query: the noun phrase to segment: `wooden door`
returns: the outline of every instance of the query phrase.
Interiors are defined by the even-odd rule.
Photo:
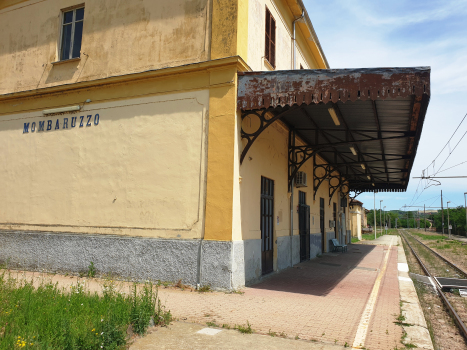
[[[310,260],[310,207],[306,203],[306,193],[299,190],[299,223],[300,245],[300,261]]]
[[[261,228],[262,250],[262,274],[264,275],[273,271],[273,242],[274,220],[274,181],[265,177],[261,177]]]

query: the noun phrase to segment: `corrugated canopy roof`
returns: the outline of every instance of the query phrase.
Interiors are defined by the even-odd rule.
[[[248,140],[242,155],[242,160],[255,140],[264,129],[276,120],[281,120],[349,182],[352,191],[397,191],[406,190],[421,133],[430,95],[430,67],[417,67],[415,68],[374,68],[352,69],[306,70],[238,73],[238,106],[242,111],[242,117],[255,116],[261,119],[257,132],[245,132],[242,128],[242,136]],[[298,169],[294,169],[293,176]]]

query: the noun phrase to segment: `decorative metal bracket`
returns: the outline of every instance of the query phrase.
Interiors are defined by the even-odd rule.
[[[316,164],[316,157],[314,157],[313,164],[313,180],[314,188],[313,199],[315,199],[318,190],[322,183],[327,179],[329,180],[329,204],[331,204],[332,199],[335,193],[340,190],[343,196],[347,196],[349,192],[349,187],[348,180],[344,179],[340,174],[332,174],[337,171],[336,168],[331,165],[327,164]]]
[[[298,106],[294,106],[276,115],[273,114],[272,109],[254,110],[243,112],[241,118],[242,118],[241,135],[242,139],[246,139],[247,143],[244,148],[241,155],[240,160],[241,165],[248,151],[254,142],[263,131],[273,123],[283,117],[288,113],[298,108]]]
[[[293,129],[289,133],[289,149],[288,153],[289,165],[288,169],[289,183],[289,189],[292,189],[293,180],[303,164],[311,158],[313,158],[313,198],[315,201],[317,192],[324,180],[329,179],[329,205],[333,197],[337,190],[340,190],[346,196],[349,192],[349,186],[348,181],[344,179],[341,175],[333,175],[337,170],[334,166],[327,164],[316,164],[316,156],[319,152],[319,149],[317,150],[309,146],[295,146],[295,133]]]
[[[294,130],[290,130],[289,133],[288,159],[288,179],[289,189],[292,190],[292,183],[298,171],[305,162],[312,157],[317,153],[317,151],[308,146],[295,146],[296,135]]]
[[[350,199],[353,200],[362,193],[365,191],[356,190],[355,189],[354,194],[353,196],[349,196]]]

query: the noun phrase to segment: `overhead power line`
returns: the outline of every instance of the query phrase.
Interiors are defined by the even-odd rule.
[[[439,153],[434,159],[428,166],[426,169],[427,171],[431,165],[435,163],[436,160],[441,154],[448,145],[466,118],[467,116],[467,114],[466,114],[461,121],[453,133],[450,138],[444,146]],[[450,154],[452,153],[451,151]]]

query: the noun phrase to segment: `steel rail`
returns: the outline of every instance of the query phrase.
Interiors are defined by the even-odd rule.
[[[433,253],[438,257],[451,266],[463,274],[464,274],[465,277],[467,277],[467,272],[460,267],[455,264],[443,256],[439,253],[435,251],[426,245],[416,238],[411,234],[409,234],[410,236],[427,249]]]
[[[438,283],[435,283],[435,286],[442,300],[450,313],[465,339],[467,340],[467,328],[456,312],[454,308],[450,303],[441,288]],[[429,272],[428,270],[414,250],[410,243],[408,241],[404,234],[399,230],[398,231],[404,239],[407,244],[416,258],[418,262],[426,274],[433,280],[437,282],[434,278]]]

